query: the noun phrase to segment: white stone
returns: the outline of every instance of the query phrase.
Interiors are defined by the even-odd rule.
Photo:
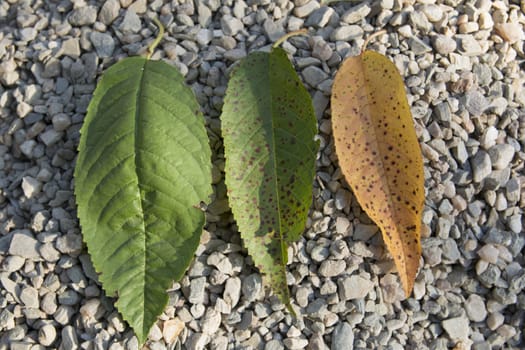
[[[195,333],[190,336],[185,345],[188,349],[197,350],[204,350],[209,341],[210,340],[208,335],[201,333]]]
[[[336,326],[333,332],[331,350],[349,350],[353,349],[354,341],[354,336],[352,328],[348,322],[342,322]]]
[[[15,233],[12,238],[9,248],[9,254],[14,255],[20,256],[29,259],[36,259],[41,257],[37,250],[38,246],[38,242],[32,235],[28,230],[22,230]]]
[[[216,309],[208,308],[201,320],[201,328],[203,332],[210,335],[216,333],[219,328],[221,324],[221,315],[218,311],[214,310]]]
[[[38,292],[35,288],[28,286],[24,286],[21,290],[19,297],[21,302],[23,303],[25,307],[30,308],[39,308],[40,302],[39,304],[39,299]]]
[[[443,10],[437,5],[431,4],[427,4],[421,7],[421,9],[427,18],[430,22],[436,22],[440,21],[443,17]]]
[[[497,312],[494,312],[489,315],[487,319],[487,325],[491,330],[495,330],[502,325],[504,321],[504,317],[501,313]]]
[[[8,272],[14,272],[20,269],[24,266],[25,262],[25,258],[16,255],[12,255],[7,257],[3,260],[1,265],[0,265],[2,270]]]
[[[496,32],[506,41],[512,44],[522,40],[524,40],[525,36],[522,25],[518,23],[497,23],[495,27]]]
[[[221,28],[225,35],[234,36],[241,31],[244,27],[243,23],[238,19],[229,15],[224,15],[221,19]]]
[[[450,337],[451,339],[455,341],[468,339],[469,335],[469,320],[463,316],[461,317],[452,318],[442,321],[442,326]]]
[[[173,344],[176,340],[185,327],[185,323],[180,320],[179,318],[175,317],[174,319],[170,319],[165,321],[163,325],[162,334],[162,336],[164,340],[167,344]]]
[[[480,296],[476,294],[471,294],[468,298],[465,303],[465,309],[470,320],[474,322],[479,322],[484,321],[487,315],[487,312],[484,300]]]
[[[347,300],[360,299],[365,297],[373,288],[374,284],[369,280],[357,275],[347,277],[343,278],[338,281],[338,290],[340,299],[345,301]]]
[[[346,11],[341,17],[341,21],[351,24],[357,23],[361,21],[363,19],[371,12],[371,8],[369,3],[367,2],[363,2]]]
[[[362,37],[364,32],[360,25],[350,25],[348,26],[341,26],[336,28],[331,34],[331,39],[334,41],[348,41]]]
[[[283,342],[286,348],[291,350],[298,349],[303,349],[308,345],[308,341],[307,339],[299,338],[285,338]]]
[[[16,108],[17,114],[19,118],[23,118],[27,116],[32,110],[33,109],[32,106],[27,103],[23,101],[19,103],[18,104]]]
[[[498,137],[498,130],[493,126],[489,126],[489,127],[485,129],[480,140],[481,146],[486,149],[488,150],[490,148],[495,145],[497,137]]]
[[[232,308],[236,306],[240,298],[241,288],[241,280],[237,277],[231,277],[226,281],[223,294],[223,298]]]
[[[336,222],[336,232],[340,234],[342,234],[346,233],[350,225],[350,221],[345,217],[337,217]]]
[[[30,176],[24,176],[22,180],[22,189],[24,193],[24,195],[28,198],[32,198],[41,191],[42,187],[42,183],[38,180]]]
[[[159,324],[154,323],[149,332],[148,337],[150,340],[155,341],[160,341],[162,338],[163,337],[162,332],[158,325]]]
[[[306,83],[310,84],[313,87],[315,87],[323,81],[328,78],[328,74],[326,73],[321,69],[317,67],[313,66],[309,66],[303,70],[302,74]]]
[[[491,244],[487,244],[480,248],[477,252],[481,259],[490,263],[495,264],[496,264],[498,259],[499,251],[496,247]]]
[[[45,346],[49,346],[55,341],[56,337],[56,331],[55,327],[51,324],[46,324],[39,329],[38,336],[38,340],[40,344]]]
[[[506,144],[497,144],[490,148],[488,152],[491,159],[492,165],[494,169],[498,170],[506,168],[512,160],[514,156],[515,150],[513,146],[505,143]]]
[[[58,132],[54,129],[50,129],[39,135],[39,137],[46,146],[50,146],[54,144],[60,140],[62,138],[63,134],[62,132]]]
[[[208,29],[200,29],[197,33],[196,35],[196,39],[198,43],[202,46],[204,46],[208,45],[213,38],[213,31]]]
[[[89,300],[80,308],[80,311],[79,311],[82,316],[88,320],[96,320],[101,316],[102,316],[104,310],[100,308],[103,308],[99,299],[97,298],[93,298]],[[102,310],[102,315],[101,313]]]
[[[323,277],[333,277],[337,276],[342,273],[345,269],[346,268],[346,264],[344,260],[326,260],[321,263],[321,265],[318,270],[318,274]]]
[[[293,13],[296,17],[301,18],[307,17],[309,15],[315,10],[321,7],[317,1],[312,0],[305,4],[294,9]]]
[[[482,150],[478,150],[478,151],[471,160],[471,164],[472,168],[474,182],[478,183],[485,179],[491,173],[492,169],[492,165],[488,153]]]
[[[478,22],[480,30],[489,30],[493,28],[494,24],[494,22],[489,12],[481,12],[479,16]]]
[[[204,277],[200,277],[192,280],[190,284],[190,294],[188,298],[188,301],[193,304],[201,304],[203,303],[205,298],[205,294],[206,278]]]

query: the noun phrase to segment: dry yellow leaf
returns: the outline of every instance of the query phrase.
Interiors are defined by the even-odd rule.
[[[408,298],[412,290],[421,254],[420,236],[422,212],[424,201],[423,161],[405,92],[404,83],[395,66],[387,57],[372,51],[366,51],[359,56],[349,58],[342,65],[335,78],[332,90],[331,106],[332,110],[332,124],[336,151],[342,171],[363,209],[374,222],[379,226],[388,249],[393,256],[405,292]]]

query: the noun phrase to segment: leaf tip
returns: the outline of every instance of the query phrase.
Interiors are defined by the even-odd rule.
[[[285,305],[287,309],[292,316],[293,318],[297,318],[297,314],[294,309],[290,301],[288,300],[286,304]]]

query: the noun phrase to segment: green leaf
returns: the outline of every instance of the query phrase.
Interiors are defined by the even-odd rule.
[[[84,239],[106,294],[118,296],[116,306],[142,343],[146,340],[149,330],[166,305],[168,298],[166,292],[174,280],[180,279],[191,261],[199,241],[205,219],[202,211],[196,208],[201,201],[207,201],[211,192],[210,150],[202,116],[195,98],[178,71],[165,63],[136,57],[124,59],[107,70],[95,91],[82,129],[75,175],[75,191],[80,222]]]
[[[257,52],[246,57],[232,73],[227,90],[221,117],[226,159],[225,178],[231,207],[245,245],[255,264],[263,274],[263,280],[290,309],[289,293],[286,281],[287,245],[299,238],[304,229],[312,197],[312,187],[318,143],[314,139],[317,127],[311,99],[282,49],[276,48],[271,53]]]

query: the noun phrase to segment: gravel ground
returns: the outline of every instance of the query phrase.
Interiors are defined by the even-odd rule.
[[[524,349],[525,288],[523,217],[525,176],[523,169],[525,133],[524,5],[510,0],[374,0],[366,2],[336,2],[322,7],[317,0],[151,0],[49,0],[1,0],[0,9],[0,349],[138,349],[137,339],[113,307],[114,300],[104,295],[82,241],[76,216],[72,177],[80,128],[99,74],[121,58],[143,53],[157,32],[150,19],[157,15],[166,26],[168,32],[152,58],[165,60],[179,68],[195,92],[204,111],[214,153],[214,199],[209,208],[208,223],[194,263],[183,279],[169,290],[170,303],[150,333],[148,349],[340,349]],[[321,143],[310,218],[303,238],[291,247],[288,279],[293,299],[302,316],[293,320],[280,303],[261,286],[261,277],[243,248],[225,197],[219,117],[230,67],[249,52],[266,48],[284,33],[309,27],[311,36],[291,38],[283,45],[312,95],[319,124]],[[334,74],[344,58],[358,53],[364,38],[383,27],[389,32],[372,43],[371,48],[390,56],[403,75],[425,161],[426,208],[424,212],[423,257],[412,297],[405,300],[394,266],[377,229],[363,213],[338,170],[331,133],[329,99]]]

